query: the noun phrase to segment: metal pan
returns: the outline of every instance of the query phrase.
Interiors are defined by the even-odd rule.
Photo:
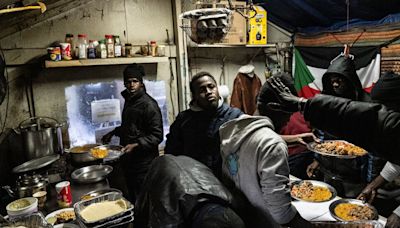
[[[326,183],[320,181],[310,180],[304,180],[300,181],[294,181],[291,186],[290,189],[291,197],[295,199],[300,201],[318,203],[325,202],[329,201],[333,199],[337,196],[337,193],[335,189],[330,185]],[[305,181],[310,182],[313,186],[326,187],[332,194],[332,196],[328,199],[321,201],[313,201],[304,199],[297,197],[293,194],[292,195],[292,190],[293,186],[301,184],[301,183]]]
[[[377,211],[376,208],[369,204],[360,200],[354,199],[340,199],[331,203],[329,207],[329,210],[333,218],[334,217],[336,220],[341,221],[348,221],[341,218],[336,214],[334,209],[340,204],[343,203],[348,203],[364,206],[366,206],[373,210],[373,215],[371,219],[369,220],[377,220],[379,216]],[[360,221],[359,219],[358,221]]]
[[[60,158],[60,155],[56,154],[58,155],[52,155],[46,156],[28,161],[22,164],[17,166],[12,169],[13,173],[21,173],[39,169],[51,164],[52,163],[56,161]]]
[[[81,200],[86,200],[91,199],[100,195],[111,192],[116,192],[121,194],[123,193],[119,190],[114,188],[108,188],[104,189],[96,190],[88,192],[80,197]]]
[[[107,175],[111,173],[113,169],[111,166],[105,165],[94,165],[90,166],[87,166],[76,170],[72,172],[71,176],[72,180],[77,182],[80,183],[94,183],[103,180],[107,177]]]
[[[311,142],[307,144],[308,151],[309,150],[316,153],[321,154],[321,155],[326,156],[343,159],[355,159],[353,158],[364,156],[364,155],[359,156],[355,155],[342,155],[336,154],[326,153],[315,148],[320,143],[316,142]],[[343,140],[326,140],[323,142],[331,142],[338,141],[345,142],[352,145],[355,145]]]

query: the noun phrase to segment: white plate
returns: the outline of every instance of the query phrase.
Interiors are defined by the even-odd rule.
[[[79,226],[74,224],[68,223],[62,223],[64,224],[59,224],[52,227],[54,228],[79,228]]]
[[[53,217],[54,217],[58,214],[65,211],[74,211],[74,208],[63,208],[65,209],[60,209],[52,212],[48,214],[45,218],[46,222],[48,220],[48,218]],[[62,224],[58,224],[56,225],[60,225]]]

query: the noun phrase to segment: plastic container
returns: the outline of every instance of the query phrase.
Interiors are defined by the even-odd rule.
[[[155,57],[156,55],[157,57],[157,46],[156,41],[152,41],[150,42],[151,50],[151,56]]]
[[[107,48],[104,40],[100,40],[99,45],[97,47],[97,57],[99,58],[103,58],[101,59],[107,58]]]
[[[96,41],[92,40],[89,40],[89,43],[87,51],[87,58],[92,59],[96,58],[96,50],[94,42]]]
[[[126,43],[125,46],[126,57],[132,57],[134,56],[132,44],[130,43]]]
[[[33,213],[38,211],[38,199],[33,197],[25,197],[27,198],[22,198],[14,201],[10,203],[6,206],[7,213],[11,219],[16,217],[29,215]],[[28,205],[23,205],[26,204]]]
[[[115,57],[114,40],[112,35],[105,35],[106,41],[107,57],[108,58],[113,58]]]
[[[119,36],[114,36],[114,49],[115,57],[121,57],[122,55],[122,47],[121,42]]]
[[[87,51],[88,45],[87,38],[86,34],[79,34],[78,37],[78,58],[81,59],[87,59]]]
[[[74,35],[72,34],[66,34],[65,41],[65,43],[69,43],[70,45],[71,51],[70,49],[71,53],[71,58],[75,58],[75,54],[74,52],[75,46]]]

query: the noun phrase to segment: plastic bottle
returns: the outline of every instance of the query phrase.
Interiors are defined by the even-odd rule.
[[[66,34],[65,39],[65,43],[70,43],[71,51],[71,57],[74,58],[75,58],[74,47],[75,49],[74,35],[72,34]]]
[[[78,58],[81,59],[86,59],[87,57],[87,49],[88,45],[87,38],[86,34],[78,34]]]
[[[122,55],[122,49],[121,42],[119,36],[114,36],[114,45],[115,51],[114,49],[115,57],[121,57]]]
[[[92,59],[96,58],[96,51],[94,43],[94,40],[89,40],[89,43],[87,51],[87,58]]]
[[[134,55],[132,45],[131,43],[126,43],[125,45],[126,57],[133,57]]]
[[[112,35],[105,35],[106,41],[107,57],[107,58],[111,58],[115,57],[114,40]]]

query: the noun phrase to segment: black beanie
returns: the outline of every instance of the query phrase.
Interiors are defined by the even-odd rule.
[[[145,74],[143,66],[139,65],[135,63],[126,67],[123,73],[124,81],[126,81],[130,78],[137,78],[142,84],[143,82],[143,78],[145,75]]]
[[[383,104],[390,103],[395,103],[393,102],[400,104],[400,75],[396,74],[393,72],[388,72],[381,76],[371,91],[371,99],[378,102]]]

